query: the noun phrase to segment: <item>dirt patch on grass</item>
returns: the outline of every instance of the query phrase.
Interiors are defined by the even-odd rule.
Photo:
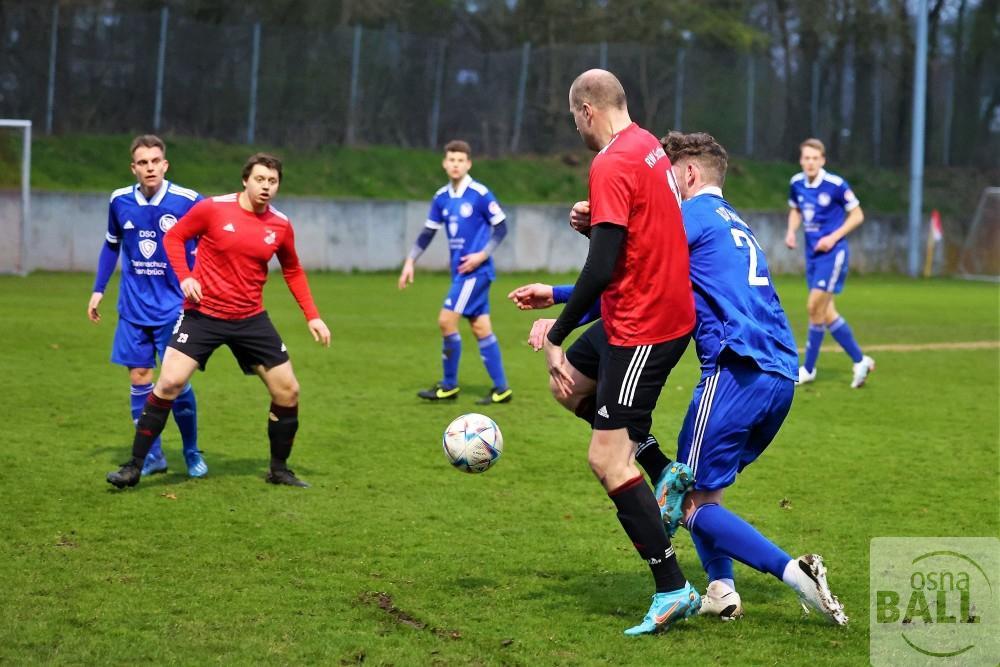
[[[391,596],[386,592],[370,592],[359,594],[359,601],[365,604],[377,607],[388,615],[392,620],[398,624],[421,630],[427,630],[442,638],[451,639],[461,639],[461,633],[457,631],[433,627],[407,612],[396,607]]]

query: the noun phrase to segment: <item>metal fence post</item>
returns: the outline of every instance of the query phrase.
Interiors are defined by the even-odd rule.
[[[439,43],[438,58],[436,64],[434,83],[434,94],[429,125],[429,146],[432,150],[437,148],[442,90],[445,65],[447,42],[443,40]]]
[[[517,101],[515,110],[514,127],[510,145],[510,149],[511,153],[517,153],[519,146],[524,107],[527,81],[530,58],[531,46],[531,42],[525,42],[522,46],[522,51],[521,68],[519,80]]]
[[[913,113],[910,166],[908,270],[910,276],[915,277],[919,275],[921,221],[922,215],[922,195],[924,164],[926,93],[928,37],[928,0],[919,0],[917,10],[917,27],[913,90]]]
[[[249,104],[246,144],[253,144],[255,140],[255,131],[257,104],[261,27],[260,22],[255,22],[253,26],[252,43],[252,49]]]
[[[755,65],[754,56],[751,51],[747,57],[747,97],[746,120],[746,152],[747,156],[752,156],[754,151],[754,130],[755,120],[754,116],[755,96]]]
[[[359,69],[361,53],[362,31],[362,25],[356,25],[354,29],[351,70],[350,92],[347,125],[345,136],[345,143],[350,146],[355,142],[356,132],[357,105],[359,93]]]
[[[159,43],[157,66],[155,98],[153,125],[154,131],[160,131],[163,94],[165,59],[165,53],[169,10],[167,6],[161,7]]]
[[[56,64],[58,42],[59,3],[55,1],[53,8],[50,40],[49,61],[47,94],[46,117],[46,123],[45,128],[46,134],[51,134],[53,126]]]

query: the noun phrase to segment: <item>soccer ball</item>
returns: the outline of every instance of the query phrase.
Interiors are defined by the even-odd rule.
[[[443,434],[442,443],[445,455],[454,467],[467,473],[481,473],[490,468],[499,458],[503,449],[503,439],[499,428],[493,420],[486,416],[475,413],[470,413],[458,417],[450,423]]]

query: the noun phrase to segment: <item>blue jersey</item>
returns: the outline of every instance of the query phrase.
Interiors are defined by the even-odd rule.
[[[195,191],[178,186],[165,180],[155,195],[147,201],[137,184],[115,190],[110,199],[106,239],[109,245],[119,247],[121,256],[121,277],[118,310],[120,317],[135,324],[151,326],[159,325],[176,320],[184,299],[177,279],[169,264],[162,242],[164,234],[202,197]],[[189,265],[193,266],[195,243],[191,242],[187,247]]]
[[[808,181],[804,173],[800,172],[791,178],[788,203],[790,207],[798,209],[802,216],[805,239],[806,258],[811,259],[816,256],[815,245],[818,240],[840,228],[843,224],[846,212],[861,205],[845,179],[821,169],[813,181]],[[846,237],[839,241],[829,252],[834,253],[847,246]]]
[[[798,377],[798,356],[794,336],[769,275],[766,257],[750,228],[723,198],[719,187],[707,187],[682,204],[683,221],[688,240],[690,260],[690,276],[694,290],[697,321],[694,337],[697,351],[703,370],[714,371],[720,354],[726,347],[737,355],[751,359],[763,370],[773,372],[794,380]]]
[[[445,228],[449,245],[450,265],[453,278],[457,276],[462,256],[481,251],[487,246],[492,234],[492,227],[505,220],[506,216],[496,199],[488,188],[467,175],[460,183],[458,189],[453,189],[450,184],[439,189],[433,198],[426,223],[427,227],[435,230]],[[492,282],[495,278],[493,258],[489,257],[484,263],[463,277],[487,276]]]

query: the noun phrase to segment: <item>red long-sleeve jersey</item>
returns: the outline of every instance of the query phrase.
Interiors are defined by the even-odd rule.
[[[231,320],[248,318],[263,311],[262,289],[267,279],[269,260],[276,255],[281,266],[284,279],[308,321],[320,316],[312,297],[305,272],[300,263],[294,245],[294,233],[287,216],[271,206],[261,215],[243,209],[238,202],[238,195],[234,193],[202,200],[177,222],[164,237],[164,245],[168,259],[180,282],[193,276],[202,286],[202,300],[197,304],[187,299],[184,304],[185,310],[195,310],[216,318]],[[184,243],[193,238],[199,239],[194,271],[188,269]]]

